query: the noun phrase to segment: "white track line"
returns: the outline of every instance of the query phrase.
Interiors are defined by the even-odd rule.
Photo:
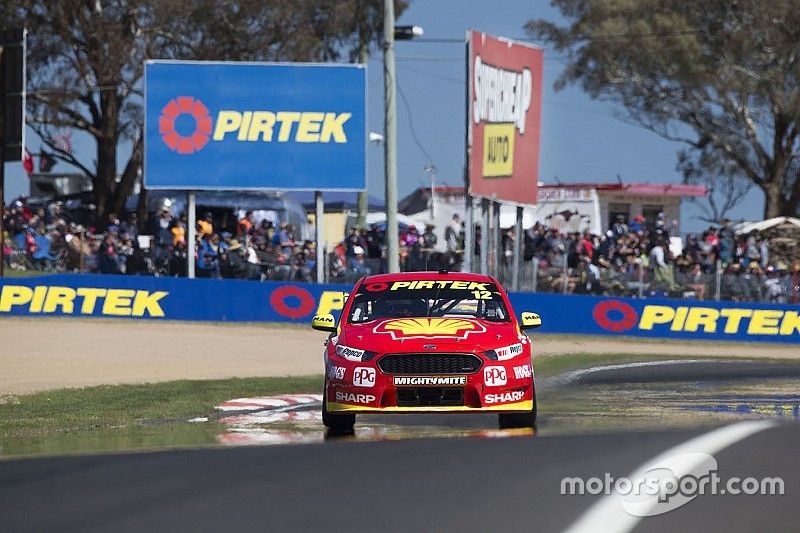
[[[573,382],[586,375],[609,370],[656,366],[667,366],[679,364],[690,364],[714,362],[716,360],[702,359],[680,359],[676,360],[666,360],[628,363],[593,367],[574,371],[565,374],[557,378],[560,383],[566,383]]]
[[[705,454],[711,455],[760,431],[776,426],[774,421],[745,421],[716,429],[685,442],[666,451],[641,466],[627,477],[633,482],[644,477],[656,465],[670,461],[674,475],[679,478],[689,473],[699,465],[691,460],[693,453],[697,458]],[[575,522],[565,531],[569,533],[578,533],[602,531],[606,533],[628,533],[641,521],[641,516],[634,516],[626,512],[623,506],[623,496],[614,491],[593,505]],[[655,495],[650,501],[650,510],[658,504],[658,499]],[[638,510],[640,515],[645,515],[646,508],[640,506]],[[679,462],[674,459],[686,453]]]

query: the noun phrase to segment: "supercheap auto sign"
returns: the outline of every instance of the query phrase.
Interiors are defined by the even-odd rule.
[[[469,35],[468,67],[469,71],[469,124],[468,128],[469,148],[469,188],[471,194],[524,204],[535,204],[537,199],[543,54],[539,48],[473,31]]]
[[[366,183],[365,160],[366,137],[366,79],[364,66],[331,64],[278,64],[148,61],[145,66],[145,183],[150,189],[364,190]]]

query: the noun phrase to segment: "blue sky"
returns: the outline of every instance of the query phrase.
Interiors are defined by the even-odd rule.
[[[562,182],[615,181],[618,174],[627,182],[680,182],[681,176],[675,169],[676,153],[681,146],[642,129],[616,120],[608,104],[591,100],[580,88],[571,87],[555,93],[552,86],[565,64],[545,48],[543,104],[539,180],[550,183],[557,179]],[[461,184],[464,160],[465,67],[463,43],[428,43],[423,41],[399,41],[396,45],[398,87],[408,100],[408,107],[398,91],[398,186],[401,197],[425,182],[424,168],[429,162],[412,135],[411,122],[421,145],[437,168],[439,183]],[[398,24],[423,26],[427,39],[462,39],[469,28],[512,38],[524,37],[523,24],[532,17],[561,21],[559,13],[543,0],[412,0],[410,8],[397,20]],[[369,122],[371,131],[383,132],[383,70],[379,52],[375,51],[368,65]],[[379,144],[368,149],[369,194],[383,197],[383,151]],[[26,192],[26,179],[19,163],[7,165],[7,199]],[[763,207],[761,193],[753,191],[731,218],[761,219]],[[684,231],[698,231],[705,225],[693,218],[700,211],[688,204],[682,214]],[[74,147],[84,161],[91,163],[94,143],[75,134]],[[31,136],[29,143],[32,152],[38,150],[38,140]]]

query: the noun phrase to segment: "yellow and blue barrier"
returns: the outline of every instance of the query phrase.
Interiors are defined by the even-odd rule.
[[[350,285],[324,285],[278,282],[257,282],[229,280],[63,274],[32,278],[0,279],[0,316],[59,316],[114,317],[155,320],[224,321],[243,322],[307,322],[315,313],[338,313],[342,306],[344,293],[350,290]],[[735,302],[697,302],[684,300],[615,298],[541,293],[513,293],[509,296],[516,311],[530,310],[539,312],[544,320],[540,332],[553,333],[711,340],[733,340],[800,343],[800,306]]]

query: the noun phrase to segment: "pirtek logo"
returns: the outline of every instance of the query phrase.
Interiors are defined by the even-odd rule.
[[[213,123],[208,108],[198,99],[191,96],[178,96],[167,103],[162,109],[159,119],[159,131],[166,146],[179,154],[192,154],[202,149],[211,140],[222,141],[230,134],[236,133],[235,141],[250,142],[276,142],[283,143],[292,141],[300,143],[347,143],[347,136],[343,125],[352,117],[351,113],[250,110],[243,111],[229,110],[219,110]],[[183,115],[187,115],[194,120],[194,129],[191,133],[181,134],[176,127],[176,120]]]
[[[81,314],[85,315],[100,314],[108,316],[157,317],[164,317],[165,314],[160,301],[169,295],[168,291],[149,291],[129,289],[110,289],[86,287],[75,288],[60,286],[38,286],[32,287],[13,285],[0,286],[0,314],[23,310],[33,314]]]
[[[594,306],[592,313],[595,323],[605,330],[619,333],[635,329],[646,331],[666,331],[734,335],[738,334],[795,337],[800,333],[800,311],[776,309],[754,309],[729,307],[715,308],[700,306],[681,306],[645,305],[640,313],[631,305],[620,300],[603,300]]]

